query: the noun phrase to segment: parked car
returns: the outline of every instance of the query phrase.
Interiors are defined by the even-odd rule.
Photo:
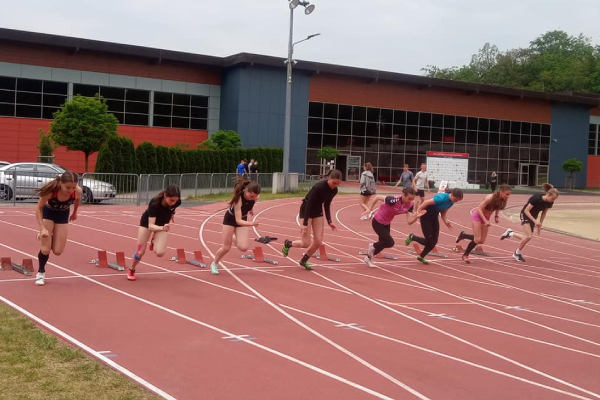
[[[14,194],[17,199],[36,198],[35,190],[65,172],[65,169],[60,166],[55,164],[37,163],[15,163],[0,167],[0,201],[12,200]],[[78,181],[83,190],[82,199],[82,203],[98,202],[116,197],[117,192],[113,185],[109,183],[89,178],[85,178]]]
[[[0,161],[0,167],[2,167],[11,164],[8,162],[4,161]]]

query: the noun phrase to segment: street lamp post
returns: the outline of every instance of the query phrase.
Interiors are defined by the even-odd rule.
[[[284,132],[283,166],[284,184],[284,191],[288,192],[290,188],[289,170],[290,156],[290,141],[291,119],[291,102],[292,80],[292,66],[295,61],[293,59],[293,51],[294,45],[303,41],[311,39],[311,38],[320,35],[318,34],[310,35],[304,39],[294,43],[293,40],[293,11],[299,4],[305,8],[305,14],[308,15],[314,11],[315,7],[307,1],[293,0],[289,0],[288,3],[290,10],[290,16],[288,50],[286,83],[286,102]]]

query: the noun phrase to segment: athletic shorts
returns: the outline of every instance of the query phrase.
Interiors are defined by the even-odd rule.
[[[532,231],[533,232],[535,228],[535,223],[528,218],[522,211],[520,214],[521,225],[527,224],[527,222],[530,226]]]
[[[231,226],[236,228],[241,226],[237,224],[234,214],[233,216],[228,209],[225,213],[223,221],[223,225],[226,225]],[[243,221],[247,221],[247,217],[242,217]]]
[[[57,224],[67,224],[69,221],[70,213],[70,209],[59,210],[48,207],[46,204],[43,208],[43,219],[50,220]]]
[[[360,195],[363,196],[368,197],[376,194],[374,192],[364,191],[365,192],[360,192]]]
[[[418,193],[418,196],[422,198],[426,197],[425,196],[425,190],[423,189],[417,189]]]
[[[478,209],[475,209],[471,214],[471,220],[475,222],[485,223],[484,222],[483,220],[482,220],[478,211]],[[492,212],[486,213],[488,212],[484,212],[484,214],[488,220],[490,219]]]

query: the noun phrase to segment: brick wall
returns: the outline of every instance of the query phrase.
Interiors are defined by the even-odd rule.
[[[0,160],[11,162],[26,162],[37,161],[38,151],[37,146],[39,139],[38,128],[49,130],[50,120],[18,118],[0,117]],[[208,138],[208,132],[195,130],[161,128],[120,125],[119,134],[130,137],[136,145],[144,141],[149,141],[157,145],[172,146],[177,144],[182,145],[186,144],[191,148],[195,148],[200,143]],[[85,162],[83,153],[78,151],[68,151],[62,147],[55,151],[55,162],[71,170],[78,172],[84,172]],[[89,171],[93,171],[96,163],[97,152],[89,157]]]

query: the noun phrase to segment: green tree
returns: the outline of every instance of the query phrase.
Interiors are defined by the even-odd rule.
[[[138,166],[137,173],[140,174],[147,174],[147,158],[145,148],[146,147],[141,144],[139,145],[138,145],[135,151],[135,154],[137,162],[137,168]]]
[[[577,36],[571,36],[564,31],[556,30],[547,32],[530,42],[528,47],[509,50],[502,52],[496,46],[486,43],[471,59],[470,63],[461,67],[442,68],[430,65],[422,69],[426,76],[438,78],[551,92],[573,91],[600,92],[600,46],[593,46],[590,38],[581,35]]]
[[[137,164],[135,153],[135,148],[133,142],[130,138],[126,137],[120,137],[121,143],[121,153],[123,161],[123,165],[122,172],[131,174],[132,173],[136,173],[138,169],[136,164]]]
[[[570,159],[565,161],[562,165],[563,171],[569,173],[569,177],[568,178],[569,184],[565,185],[568,187],[572,187],[574,184],[574,174],[579,172],[583,169],[584,163],[575,158]]]
[[[151,174],[155,174],[159,173],[158,169],[157,156],[156,149],[152,142],[147,141],[140,144],[140,147],[143,147],[146,158],[146,169],[144,173]]]
[[[105,142],[101,147],[99,151],[98,156],[95,167],[95,172],[102,173],[109,173],[116,172],[112,169],[114,165],[113,160],[114,155],[107,142]]]
[[[204,148],[212,150],[217,150],[229,148],[242,148],[242,143],[241,139],[236,131],[230,130],[221,130],[216,132],[208,139],[202,142],[199,146],[199,148]]]
[[[42,130],[43,129],[38,129],[39,133],[39,141],[37,146],[35,147],[39,149],[39,157],[40,161],[49,162],[53,162],[53,152],[57,147],[56,143],[54,143],[49,133]]]
[[[106,139],[112,135],[116,135],[117,131],[118,121],[116,117],[108,112],[108,108],[105,101],[100,96],[92,97],[83,97],[78,95],[71,100],[65,103],[61,109],[54,114],[54,121],[50,123],[50,134],[53,141],[61,146],[66,146],[68,150],[75,151],[82,151],[85,156],[85,172],[88,172],[88,165],[89,155],[99,151]]]
[[[180,162],[178,153],[176,148],[172,147],[168,149],[169,153],[169,157],[171,161],[171,169],[166,173],[179,173],[180,167]]]
[[[112,172],[117,173],[121,173],[126,172],[124,167],[124,163],[122,151],[122,144],[121,138],[117,135],[112,135],[107,139],[105,143],[111,151],[113,157],[112,158]]]

